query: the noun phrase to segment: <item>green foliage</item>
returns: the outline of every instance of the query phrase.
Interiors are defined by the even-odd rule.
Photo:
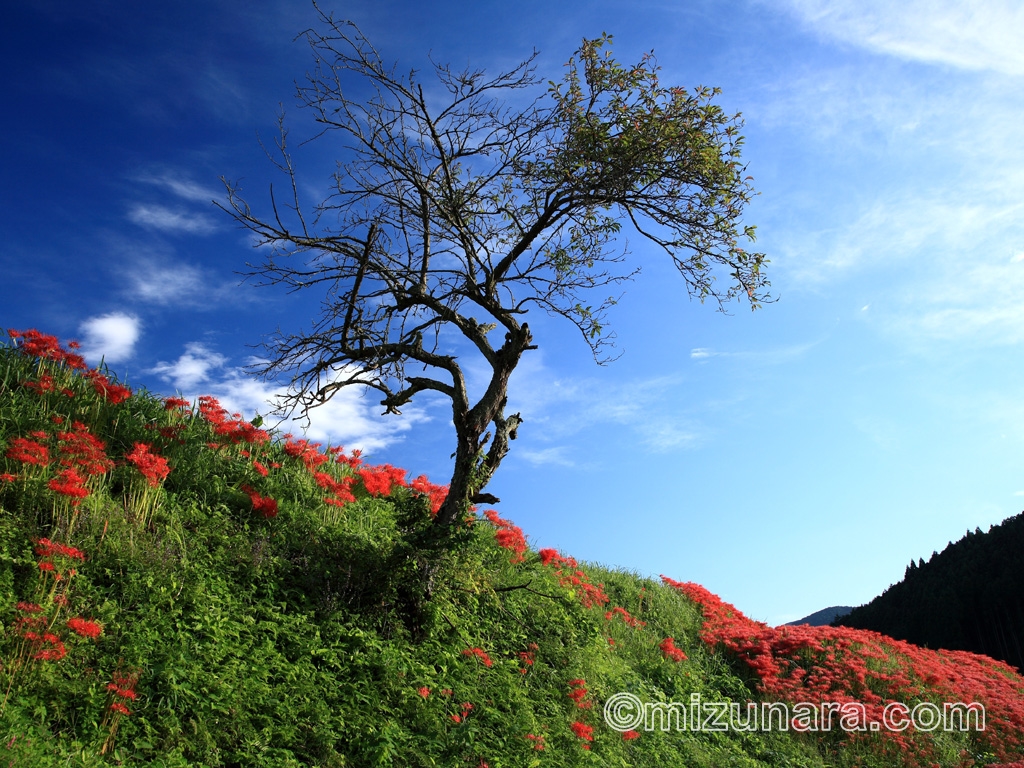
[[[616,692],[630,692],[649,702],[747,700],[752,691],[725,656],[700,642],[701,612],[681,593],[641,577],[517,547],[515,525],[474,518],[455,535],[437,538],[427,497],[399,484],[381,494],[364,475],[351,486],[355,500],[341,506],[325,503],[324,485],[354,478],[366,465],[319,459],[284,439],[239,441],[207,411],[176,409],[143,392],[111,404],[80,374],[0,347],[0,683],[3,693],[0,764],[41,766],[460,766],[502,768],[525,766],[886,766],[894,762],[857,743],[823,757],[815,741],[788,733],[649,731],[630,741],[601,722],[602,704]],[[52,436],[77,420],[101,441],[114,467],[89,479],[89,494],[74,508],[47,484],[58,469],[59,441]],[[170,463],[170,474],[154,487],[153,515],[142,521],[133,511],[130,491],[141,470],[123,458],[142,441]],[[39,615],[65,646],[64,658],[34,658],[38,650],[57,647],[28,639]],[[53,449],[46,466],[13,458],[18,439],[32,439]],[[72,616],[103,626],[94,639],[68,630]],[[959,765],[953,737],[943,751],[942,765]],[[688,658],[674,661],[661,651],[667,637]],[[257,503],[270,497],[278,502],[273,516],[256,514]],[[47,392],[32,388],[45,373],[56,382]]]

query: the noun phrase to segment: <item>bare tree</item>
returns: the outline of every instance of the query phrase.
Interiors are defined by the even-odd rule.
[[[273,159],[290,183],[287,203],[270,192],[270,214],[258,217],[229,181],[225,209],[273,253],[261,264],[248,266],[259,283],[324,293],[320,317],[308,331],[276,334],[267,344],[270,360],[256,371],[269,378],[285,372],[294,378],[288,408],[308,409],[326,401],[344,386],[361,385],[380,391],[386,413],[395,413],[422,391],[440,393],[451,401],[456,443],[449,494],[435,521],[445,527],[462,519],[469,503],[498,501],[482,491],[505,456],[521,422],[519,414],[505,415],[508,380],[524,353],[537,347],[524,317],[535,307],[573,322],[600,363],[613,336],[605,330],[605,312],[616,300],[604,290],[636,274],[618,267],[627,253],[614,242],[624,222],[674,260],[690,295],[724,304],[737,297],[756,307],[766,299],[765,256],[739,248],[740,239],[753,240],[753,227],[740,227],[740,214],[753,193],[740,158],[740,115],[728,116],[712,100],[718,89],[662,88],[651,54],[634,66],[622,66],[609,55],[610,36],[585,41],[568,63],[563,81],[530,94],[540,83],[533,72],[536,53],[513,70],[491,77],[478,70],[457,71],[434,62],[426,91],[417,71],[401,74],[386,64],[355,26],[321,13],[322,30],[305,32],[317,64],[297,91],[301,106],[311,110],[322,131],[343,136],[344,160],[337,165],[331,195],[310,213],[303,213],[283,119]],[[459,356],[466,343],[490,366],[491,376],[484,393],[473,403]]]

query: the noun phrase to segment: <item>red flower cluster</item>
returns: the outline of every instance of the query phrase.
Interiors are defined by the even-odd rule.
[[[575,702],[577,707],[583,709],[590,709],[592,706],[592,702],[588,700],[584,700],[589,690],[585,687],[585,680],[581,679],[574,679],[567,682],[571,689],[567,695],[571,700]]]
[[[524,665],[520,670],[520,673],[524,675],[528,672],[528,667],[532,666],[535,662],[535,654],[539,648],[536,643],[530,643],[527,651],[518,652],[518,656]]]
[[[425,699],[429,697],[431,691],[429,687],[423,686],[417,690],[418,695]]]
[[[269,442],[270,434],[243,419],[239,413],[230,415],[219,403],[217,399],[211,396],[200,396],[198,400],[200,413],[211,425],[215,434],[226,439],[234,444],[242,443],[261,444]]]
[[[576,736],[585,742],[589,742],[593,741],[593,726],[588,725],[578,721],[572,723],[570,727]],[[585,749],[590,749],[590,745],[584,742],[581,746]]]
[[[21,437],[12,439],[4,457],[23,463],[45,467],[49,465],[50,459],[48,447],[36,441]]]
[[[723,647],[744,663],[757,676],[761,692],[780,701],[797,702],[803,701],[860,702],[869,721],[881,722],[883,708],[890,702],[908,703],[916,699],[930,699],[937,696],[946,702],[981,703],[985,708],[986,729],[979,737],[998,759],[1005,759],[1014,751],[1024,747],[1024,679],[1007,664],[968,652],[928,650],[872,632],[839,627],[784,626],[774,628],[751,620],[698,584],[677,582],[662,575],[662,580],[697,603],[705,616],[700,638],[710,646]],[[924,741],[914,741],[912,732],[883,731],[881,735],[906,753],[919,753],[922,759],[928,748]]]
[[[604,605],[610,602],[610,598],[603,592],[603,584],[593,585],[585,572],[580,569],[576,560],[569,556],[562,556],[554,549],[546,548],[539,551],[542,564],[546,566],[553,565],[561,585],[578,591],[581,604],[586,608]]]
[[[495,510],[487,510],[484,514],[487,520],[491,522],[496,528],[495,539],[501,547],[511,550],[514,554],[509,562],[516,563],[522,562],[528,546],[522,530],[511,522],[500,518]]]
[[[89,476],[106,474],[115,464],[106,455],[104,442],[90,433],[89,428],[83,423],[74,421],[71,431],[61,431],[57,433],[57,438],[60,443],[60,464],[65,467],[76,468]]]
[[[319,451],[321,443],[311,443],[306,439],[295,440],[292,435],[288,434],[285,437],[284,452],[292,458],[299,458],[310,472],[314,472],[322,464],[330,460],[326,454]]]
[[[97,370],[93,369],[87,371],[83,374],[91,383],[94,389],[99,395],[112,404],[118,404],[128,399],[132,396],[132,392],[130,388],[110,382],[109,378]]]
[[[73,498],[72,506],[78,506],[81,499],[87,497],[91,491],[85,486],[86,480],[73,468],[63,470],[54,478],[47,482],[47,487],[59,494]]]
[[[392,466],[389,463],[381,466],[360,468],[357,472],[368,494],[375,497],[384,496],[391,494],[393,485],[406,487],[406,471]]]
[[[278,512],[278,503],[274,498],[262,496],[249,486],[243,485],[240,489],[248,495],[253,506],[253,510],[259,513],[265,518],[272,518],[277,516]]]
[[[545,737],[541,735],[540,736],[528,733],[525,738],[532,742],[532,748],[536,751],[543,751],[545,748]]]
[[[54,542],[47,538],[41,538],[36,543],[35,552],[39,557],[49,559],[57,555],[84,562],[86,558],[82,551],[74,547],[56,542]]]
[[[103,628],[99,623],[80,617],[76,617],[68,620],[66,625],[75,633],[82,637],[95,639],[101,635]]]
[[[32,660],[59,661],[67,655],[66,648],[60,637],[51,632],[44,632],[40,634],[33,631],[25,631],[23,637],[32,644]]]
[[[676,662],[680,662],[687,659],[686,654],[680,649],[675,646],[675,642],[673,637],[666,637],[659,645],[660,650],[665,658]]]
[[[461,655],[470,656],[477,656],[483,664],[488,668],[492,667],[493,663],[487,653],[478,647],[464,649]]]
[[[38,381],[26,381],[21,383],[23,387],[38,394],[43,394],[54,390],[54,382],[52,376],[44,373],[40,375]]]
[[[461,723],[468,715],[470,711],[474,708],[472,703],[468,702],[462,702],[460,713],[451,715],[452,722]]]
[[[43,334],[33,329],[22,331],[8,329],[8,335],[16,343],[17,347],[22,354],[52,361],[58,364],[63,364],[72,369],[83,370],[87,368],[86,362],[79,354],[64,350],[55,336]],[[68,347],[76,350],[78,346],[76,342],[69,342]]]
[[[191,408],[191,403],[185,399],[177,397],[169,397],[164,400],[164,406],[165,410],[170,410]]]
[[[114,701],[108,706],[111,712],[127,716],[132,714],[123,701],[136,701],[138,696],[135,690],[139,677],[139,672],[129,673],[115,672],[112,676],[112,682],[105,687],[113,694]]]
[[[449,487],[432,484],[425,475],[421,475],[414,480],[410,486],[413,490],[425,495],[429,498],[431,509],[431,514],[435,516],[446,499]]]
[[[616,605],[613,609],[605,613],[605,619],[610,620],[616,615],[621,616],[626,625],[634,628],[639,627],[646,626],[646,622],[640,620],[632,616],[626,609]]]
[[[131,452],[125,454],[125,459],[136,467],[151,487],[157,487],[168,476],[170,469],[166,459],[156,454],[151,453],[151,446],[139,442],[135,443]]]

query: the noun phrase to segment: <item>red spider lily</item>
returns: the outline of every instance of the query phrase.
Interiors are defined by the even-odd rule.
[[[470,712],[474,707],[472,703],[468,702],[463,702],[461,706],[461,711],[457,714],[453,714],[451,717],[452,721],[456,723],[461,723],[466,718],[467,718]]]
[[[111,382],[107,376],[96,370],[89,370],[83,374],[91,383],[95,391],[103,398],[112,404],[118,404],[128,399],[132,396],[132,392],[130,388],[120,385]]]
[[[116,697],[134,701],[138,698],[135,688],[139,678],[139,672],[131,673],[115,672],[112,676],[113,681],[106,686],[107,690],[112,692]],[[129,714],[126,711],[122,714]]]
[[[99,623],[80,617],[76,617],[68,620],[67,625],[69,629],[80,636],[94,639],[98,637],[102,634],[103,628]]]
[[[26,633],[26,639],[36,640],[36,645],[48,644],[51,647],[38,650],[31,657],[36,660],[53,661],[58,661],[62,659],[66,656],[66,649],[60,638],[56,635],[50,632],[44,632],[41,638],[29,637],[30,634],[34,635],[36,633]]]
[[[487,653],[478,647],[464,649],[461,655],[470,656],[476,656],[488,668],[492,667],[493,663]]]
[[[278,515],[278,503],[274,498],[262,496],[249,486],[243,485],[240,489],[249,496],[254,510],[259,513],[265,518],[272,518]]]
[[[21,382],[22,386],[39,394],[50,392],[54,390],[54,384],[52,376],[48,374],[41,374],[38,381],[29,381]]]
[[[429,687],[423,686],[417,690],[418,695],[425,699],[429,697],[431,691]]]
[[[175,397],[169,397],[164,400],[164,406],[165,410],[169,410],[191,408],[191,403],[186,399]]]
[[[495,533],[495,538],[498,544],[504,548],[511,550],[514,554],[509,562],[515,563],[522,562],[527,548],[527,542],[521,529],[509,521],[502,519],[495,510],[487,510],[484,514],[487,520],[491,522],[497,529]]]
[[[659,644],[659,648],[666,659],[669,659],[676,662],[680,662],[687,659],[686,654],[680,649],[675,646],[674,638],[668,636]]]
[[[135,466],[147,481],[150,486],[155,488],[168,476],[170,469],[166,459],[151,452],[151,446],[144,443],[135,443],[131,452],[125,455],[126,460]]]
[[[406,486],[406,471],[392,466],[389,463],[381,466],[360,468],[357,472],[368,494],[375,497],[386,496],[390,494],[395,485],[402,487]]]
[[[130,716],[131,712],[123,703],[119,702],[113,702],[109,708],[112,711],[126,716]]]
[[[0,474],[0,482],[13,482],[18,479],[16,475],[9,473]]]
[[[36,604],[21,601],[16,604],[16,609],[23,612],[33,614],[37,614],[42,612],[42,607]]]
[[[425,475],[421,475],[414,480],[410,486],[413,490],[425,495],[429,498],[431,509],[431,514],[436,515],[446,499],[449,487],[445,486],[436,485],[430,482]]]
[[[539,551],[542,564],[553,567],[561,585],[575,590],[578,594],[581,604],[586,608],[607,604],[611,599],[603,592],[603,584],[593,585],[586,573],[580,569],[576,560],[568,556],[562,556],[554,549],[546,548]]]
[[[628,741],[633,740],[639,738],[641,734],[635,730],[629,730],[622,733],[622,739]]]
[[[79,469],[87,475],[101,475],[113,468],[114,464],[107,456],[105,452],[106,445],[102,440],[94,436],[86,425],[77,421],[73,423],[71,431],[62,431],[57,433],[57,438],[60,442],[61,465],[65,467],[71,467]]]
[[[31,464],[45,467],[49,465],[50,459],[48,448],[36,441],[25,438],[14,438],[5,453],[5,457],[14,460],[27,464]]]
[[[254,460],[252,463],[253,468],[262,476],[265,477],[269,475],[269,471],[264,465],[259,462]]]
[[[519,652],[518,656],[524,665],[520,670],[521,674],[525,675],[528,671],[527,667],[534,665],[535,661],[535,654],[539,647],[534,643],[532,643],[528,646],[529,650]]]
[[[318,485],[328,491],[330,495],[324,498],[324,503],[340,507],[356,500],[351,490],[356,478],[350,477],[337,479],[329,473],[313,471],[312,474]]]
[[[646,625],[646,622],[639,620],[634,617],[624,608],[617,606],[605,613],[605,619],[610,620],[616,615],[621,616],[624,622],[631,627],[641,627]]]
[[[78,474],[77,470],[70,468],[61,471],[56,478],[51,479],[47,484],[48,488],[59,494],[73,498],[72,505],[77,506],[82,498],[88,497],[90,490],[85,485],[85,478]]]
[[[284,450],[287,455],[293,458],[299,458],[310,472],[314,472],[319,466],[329,460],[328,456],[319,451],[321,443],[311,443],[306,439],[294,440],[291,434],[285,436]]]
[[[269,433],[243,420],[239,414],[229,416],[227,411],[221,407],[217,399],[211,396],[200,396],[198,400],[200,413],[205,420],[210,423],[216,435],[227,438],[230,442],[236,444],[240,443],[259,444],[269,442],[270,438]]]
[[[578,721],[572,723],[570,727],[576,736],[581,739],[587,741],[593,741],[593,726],[587,725]]]
[[[535,751],[543,751],[545,748],[545,738],[542,734],[540,736],[528,733],[525,738],[532,742],[532,746]]]
[[[700,639],[711,646],[722,647],[741,661],[758,677],[760,692],[779,701],[795,702],[808,701],[853,702],[863,706],[868,722],[881,722],[886,704],[937,696],[948,702],[978,703],[984,707],[986,728],[977,738],[1002,761],[1021,746],[1018,734],[1024,732],[1024,702],[1021,698],[1024,681],[1009,665],[973,653],[928,650],[869,631],[837,627],[786,626],[773,628],[752,620],[699,585],[677,582],[664,576],[661,580],[699,605],[705,617]],[[930,759],[929,742],[912,738],[913,733],[882,730],[881,737],[922,764]]]
[[[59,364],[63,364],[72,369],[85,370],[87,366],[85,360],[78,354],[64,350],[55,336],[43,334],[34,329],[23,331],[8,329],[8,336],[16,342],[18,350],[23,354],[49,360]],[[69,342],[68,346],[74,349],[78,348],[77,343]]]
[[[59,555],[84,562],[86,558],[85,554],[80,550],[74,547],[56,542],[54,542],[47,538],[41,538],[36,543],[35,552],[39,557],[50,558],[55,555]]]

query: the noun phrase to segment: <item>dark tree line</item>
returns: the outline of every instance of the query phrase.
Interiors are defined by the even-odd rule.
[[[985,534],[979,528],[925,561],[909,563],[903,580],[872,601],[836,621],[837,625],[874,630],[893,637],[931,648],[972,651],[1005,661],[1024,672],[1024,517],[1023,513],[994,526]]]

